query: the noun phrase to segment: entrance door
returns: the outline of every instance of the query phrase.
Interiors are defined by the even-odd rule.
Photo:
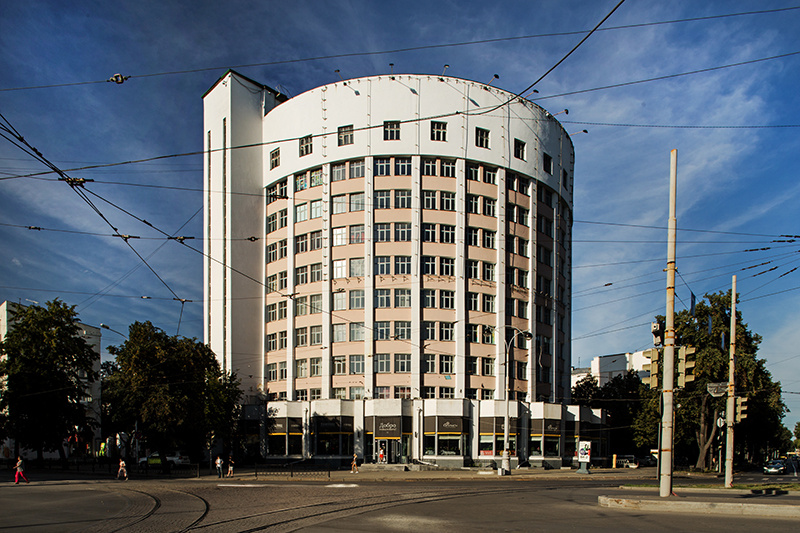
[[[389,443],[391,442],[386,439],[379,439],[375,441],[377,445],[376,450],[376,462],[380,464],[382,463],[384,464],[390,462],[391,452]]]

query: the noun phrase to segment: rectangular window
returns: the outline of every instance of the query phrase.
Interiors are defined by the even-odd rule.
[[[467,246],[479,246],[479,229],[472,227],[466,227],[465,238]]]
[[[299,192],[308,188],[308,182],[307,178],[306,173],[300,173],[295,175],[295,192]]]
[[[391,275],[391,260],[390,256],[376,256],[375,261],[375,274],[380,275]]]
[[[271,363],[266,365],[267,367],[266,374],[267,372],[267,381],[277,381],[277,364],[275,363]]]
[[[517,219],[518,223],[528,227],[529,221],[528,223],[529,215],[529,210],[522,207],[518,207]]]
[[[282,271],[278,273],[278,290],[282,290],[287,288],[288,284],[288,278],[287,271]]]
[[[474,164],[467,164],[467,179],[473,181],[479,181],[479,167]]]
[[[346,342],[347,340],[348,324],[332,324],[332,342],[336,343],[341,342]]]
[[[344,375],[347,373],[346,362],[346,356],[333,356],[334,375]]]
[[[306,203],[295,206],[295,222],[302,222],[308,220],[308,204]]]
[[[301,328],[295,328],[295,346],[306,346],[308,341],[307,330],[306,326]]]
[[[520,270],[518,270],[518,274],[517,285],[521,287],[528,287],[528,271]]]
[[[375,295],[375,308],[391,308],[391,293],[390,289],[375,289],[374,293]]]
[[[496,184],[497,170],[495,169],[484,168],[483,181],[489,184]]]
[[[286,301],[280,301],[282,302],[278,302],[277,311],[277,316],[278,320],[281,320],[286,319],[287,315],[287,311],[288,305]]]
[[[310,187],[314,187],[323,185],[323,179],[322,168],[311,170],[310,175]]]
[[[478,375],[478,357],[467,357],[466,364],[466,373],[469,375]]]
[[[444,211],[456,211],[456,197],[455,193],[443,191],[440,194],[440,209]]]
[[[430,210],[436,210],[436,199],[437,195],[436,191],[423,190],[423,209]]]
[[[399,222],[394,223],[395,229],[395,242],[411,242],[411,231],[412,230],[411,223]]]
[[[349,291],[349,305],[350,309],[364,309],[365,303],[365,291],[362,289],[355,289]]]
[[[339,289],[332,294],[332,306],[334,311],[344,310],[347,309],[347,295],[343,289]]]
[[[454,333],[455,335],[455,323],[449,322],[439,322],[440,330],[440,336],[439,337],[440,341],[455,341]]]
[[[322,345],[322,326],[320,325],[310,326],[310,345]]]
[[[332,230],[332,246],[343,246],[348,243],[347,232],[347,227],[333,227]]]
[[[362,192],[350,194],[350,204],[349,208],[351,212],[364,211],[365,201],[365,194]]]
[[[400,140],[400,121],[384,121],[384,140]]]
[[[343,163],[339,164],[335,164],[331,165],[331,180],[332,182],[345,180],[347,176],[346,173],[346,165]]]
[[[375,242],[391,242],[391,223],[379,223],[374,225],[374,238]]]
[[[295,285],[300,285],[308,283],[308,266],[302,266],[295,269]]]
[[[441,354],[439,363],[440,373],[443,374],[454,374],[454,363],[453,365],[454,355]]]
[[[479,311],[479,293],[469,292],[467,294],[467,307],[469,311]]]
[[[353,125],[346,125],[338,128],[338,146],[343,146],[353,144],[354,140],[353,129]]]
[[[444,224],[440,224],[440,242],[444,243],[455,244],[455,226]]]
[[[484,325],[482,328],[482,340],[483,344],[495,344],[495,328],[491,326]]]
[[[270,169],[274,169],[280,165],[280,148],[276,148],[270,152]]]
[[[421,332],[422,340],[436,340],[436,322],[430,321],[423,321],[422,328]]]
[[[411,399],[411,387],[407,386],[394,386],[394,399]]]
[[[299,156],[302,157],[311,154],[313,150],[312,135],[307,136],[299,139]]]
[[[440,257],[440,275],[445,276],[455,276],[455,258]]]
[[[400,176],[411,176],[411,157],[395,157],[395,175]]]
[[[525,160],[525,150],[526,144],[524,141],[514,138],[514,157],[518,159]]]
[[[319,377],[322,373],[322,357],[314,357],[310,359],[310,377]]]
[[[436,168],[437,170],[436,160],[428,158],[422,158],[422,176],[437,176]]]
[[[411,308],[411,289],[394,289],[395,299],[395,308]]]
[[[394,275],[411,275],[411,256],[395,256],[395,268]]]
[[[402,340],[411,340],[411,321],[394,321],[394,335],[395,339]]]
[[[390,321],[376,321],[374,324],[374,336],[375,340],[389,340],[391,335],[390,330]],[[388,293],[386,298],[389,298]]]
[[[512,235],[507,235],[506,238],[506,251],[511,254],[515,253],[516,247],[516,239],[517,238]]]
[[[364,355],[350,355],[350,374],[364,374]]]
[[[529,196],[529,188],[530,184],[529,179],[520,177],[518,180],[518,192],[527,196]]]
[[[313,219],[322,217],[323,205],[322,200],[316,200],[311,202],[310,207],[310,218]]]
[[[375,176],[389,176],[391,172],[391,162],[390,158],[374,158],[374,172]]]
[[[483,281],[495,281],[495,266],[493,263],[485,262],[483,264]]]
[[[391,373],[390,360],[390,354],[375,354],[374,359],[374,373]],[[380,387],[375,387],[376,395]]]
[[[386,386],[379,386],[375,387],[375,391],[374,398],[379,399],[390,399],[390,387]]]
[[[496,216],[496,199],[484,197],[483,202],[483,213],[485,216],[494,217]]]
[[[476,127],[475,132],[475,143],[477,147],[485,148],[489,149],[489,130],[484,129],[482,128]]]
[[[553,173],[553,161],[551,156],[543,152],[543,161],[542,168],[545,173],[552,175]]]
[[[494,359],[489,357],[484,357],[486,358],[482,358],[482,375],[487,376],[495,376],[494,363]]]
[[[349,261],[349,277],[363,277],[365,274],[364,262],[364,258],[351,258]]]
[[[295,244],[294,248],[295,250],[295,254],[303,253],[308,251],[308,237],[307,233],[302,235],[295,236]]]
[[[276,334],[272,333],[273,334],[268,334],[266,337],[266,350],[267,352],[271,351],[275,351],[277,349],[277,345]]]
[[[387,190],[380,190],[374,192],[374,205],[375,209],[391,209],[391,191]]]
[[[434,387],[427,386],[423,387],[423,398],[430,399],[432,399],[436,397],[436,388]]]
[[[322,270],[322,263],[315,263],[310,265],[310,277],[309,281],[313,283],[314,282],[323,281]]]
[[[440,290],[440,308],[445,309],[455,309],[455,292],[450,290]]]
[[[480,261],[467,259],[465,267],[466,267],[466,275],[468,279],[480,279],[479,262]]]
[[[411,190],[395,190],[395,209],[411,209]]]
[[[466,209],[467,213],[472,214],[480,214],[480,197],[474,195],[468,194],[466,201]]]
[[[423,369],[422,369],[424,373],[432,374],[436,373],[436,354],[424,354],[423,357]]]
[[[431,141],[439,141],[446,142],[446,131],[447,123],[443,122],[433,121],[431,123]]]
[[[539,216],[538,219],[539,232],[543,233],[549,237],[553,237],[553,224],[552,220],[548,219],[549,218],[543,216]]]
[[[478,324],[466,324],[466,338],[467,342],[472,343],[478,343]]]
[[[350,244],[360,244],[364,243],[364,224],[360,224],[356,225],[351,225],[349,228],[349,240]]]
[[[363,159],[355,160],[350,162],[350,179],[363,178],[365,174],[365,163]]]
[[[422,261],[422,275],[436,275],[436,258],[432,256],[423,256]]]
[[[422,304],[423,308],[436,308],[436,291],[433,289],[422,289]]]
[[[483,232],[483,248],[495,249],[496,232],[484,229]]]
[[[347,195],[336,195],[331,198],[332,204],[332,213],[336,214],[347,213],[348,209]]]
[[[436,224],[430,223],[422,223],[422,238],[423,242],[436,242]]]
[[[395,373],[411,373],[411,354],[395,354]]]
[[[343,259],[339,260],[335,260],[332,262],[333,270],[333,279],[343,278],[347,277],[347,264],[346,260]]]
[[[306,378],[307,376],[308,361],[305,359],[300,360],[295,360],[295,378]]]
[[[483,313],[495,313],[495,296],[488,294],[483,294]]]
[[[529,240],[519,238],[518,240],[517,253],[525,258],[529,256]]]
[[[353,342],[363,341],[365,337],[365,330],[363,322],[351,322],[349,325],[350,341]]]
[[[441,177],[455,177],[456,168],[454,160],[441,160]]]
[[[354,386],[350,388],[350,395],[349,400],[360,400],[365,397],[364,386]]]

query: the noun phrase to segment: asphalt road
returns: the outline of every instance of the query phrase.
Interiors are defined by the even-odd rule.
[[[299,481],[293,480],[218,479],[211,477],[189,480],[134,480],[126,482],[103,479],[35,481],[29,485],[0,484],[0,531],[50,532],[177,531],[221,532],[234,531],[450,531],[648,531],[716,531],[735,532],[797,531],[797,520],[788,520],[606,509],[598,505],[598,496],[614,493],[621,482],[617,477],[529,477],[466,476],[462,479],[437,479],[396,476],[393,480],[340,475],[331,479]]]

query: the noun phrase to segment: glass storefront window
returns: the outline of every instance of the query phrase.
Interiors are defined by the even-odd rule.
[[[542,456],[542,442],[541,437],[532,437],[530,441],[529,448],[529,456]]]
[[[479,450],[479,455],[494,455],[493,446],[493,442],[494,438],[493,435],[480,435]]]
[[[288,455],[303,455],[302,442],[302,435],[288,435],[288,442],[289,446]]]
[[[560,456],[560,449],[559,451],[560,443],[560,437],[544,437],[544,455],[548,457],[555,457]]]
[[[435,435],[424,435],[423,440],[423,455],[436,455],[435,440]]]
[[[439,455],[462,455],[461,446],[461,435],[440,435],[438,438]]]
[[[322,455],[340,455],[339,444],[339,434],[320,434],[317,438],[317,454]]]
[[[268,451],[269,455],[286,455],[286,434],[270,434],[268,437]]]

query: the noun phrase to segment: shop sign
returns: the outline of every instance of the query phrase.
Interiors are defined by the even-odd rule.
[[[402,433],[402,417],[397,416],[395,417],[376,417],[375,426],[375,438],[400,438]]]

